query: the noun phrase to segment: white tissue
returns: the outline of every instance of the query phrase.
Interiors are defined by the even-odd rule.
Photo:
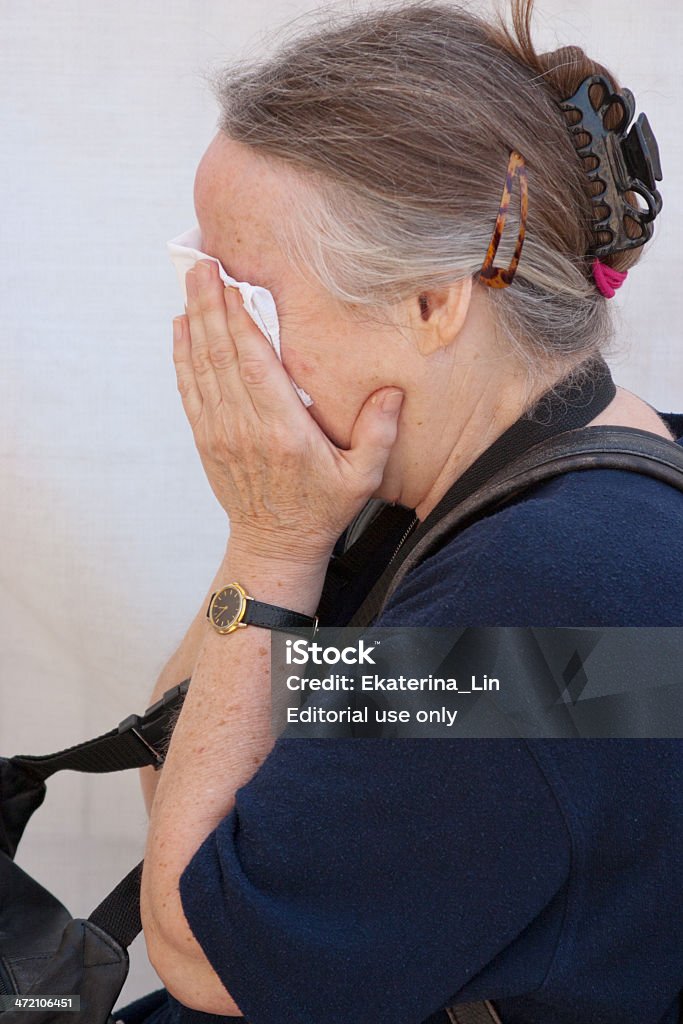
[[[244,282],[238,282],[227,274],[219,260],[202,252],[198,247],[201,241],[201,230],[197,225],[166,243],[172,263],[175,267],[186,305],[187,299],[185,276],[186,272],[193,267],[197,260],[211,260],[217,264],[220,277],[225,284],[239,288],[243,301],[244,307],[256,325],[268,340],[281,361],[279,320],[273,296],[267,289]],[[290,381],[304,405],[309,406],[314,403],[309,395],[293,381],[290,376]]]

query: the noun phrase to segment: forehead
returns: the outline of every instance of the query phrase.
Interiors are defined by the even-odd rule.
[[[283,183],[277,169],[249,148],[226,137],[222,132],[218,132],[201,158],[195,175],[194,190],[195,211],[202,236],[201,250],[220,260],[228,273],[240,280],[265,284],[263,277],[273,278],[278,272],[277,260],[278,250],[274,240],[273,219],[277,214]]]

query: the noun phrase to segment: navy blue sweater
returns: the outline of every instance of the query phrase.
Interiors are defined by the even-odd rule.
[[[420,1024],[446,1004],[491,998],[504,1024],[675,1024],[683,973],[683,740],[414,740],[400,739],[349,740],[280,738],[255,776],[237,792],[235,808],[201,844],[180,878],[180,894],[187,920],[210,962],[251,1024]],[[380,625],[529,625],[546,626],[683,625],[683,497],[673,487],[624,470],[575,471],[528,491],[514,503],[473,525],[407,576],[376,623]],[[162,990],[114,1015],[131,1024],[218,1024],[230,1019],[188,1010]],[[683,445],[682,417],[668,418]]]

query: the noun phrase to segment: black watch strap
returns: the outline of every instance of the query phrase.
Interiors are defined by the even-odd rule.
[[[258,601],[252,598],[247,598],[246,607],[242,622],[260,627],[287,632],[294,630],[308,630],[313,634],[317,631],[318,623],[317,618],[309,616],[287,609]]]

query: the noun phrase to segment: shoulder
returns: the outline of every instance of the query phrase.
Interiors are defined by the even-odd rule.
[[[405,577],[376,623],[383,625],[683,625],[683,494],[668,484],[627,470],[590,470],[571,472],[526,491],[519,499],[470,526]]]

